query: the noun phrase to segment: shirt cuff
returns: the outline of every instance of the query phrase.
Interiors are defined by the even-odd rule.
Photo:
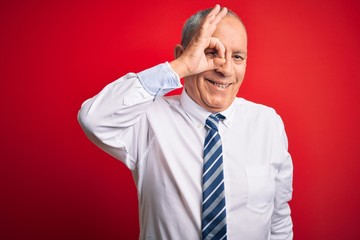
[[[178,88],[182,88],[182,84],[180,83],[180,79],[177,73],[173,71],[173,70],[168,62],[163,63],[138,73],[137,75],[142,85],[147,92],[154,96],[162,96],[171,91]]]

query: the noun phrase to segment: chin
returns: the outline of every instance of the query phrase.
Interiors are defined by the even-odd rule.
[[[210,105],[206,105],[208,110],[211,110],[213,112],[219,112],[224,110],[229,106],[225,105],[221,104],[222,105],[218,104],[219,105],[215,104],[210,104],[212,105],[208,104]]]

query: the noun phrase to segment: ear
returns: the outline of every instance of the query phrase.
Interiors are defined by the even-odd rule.
[[[184,47],[182,45],[178,44],[177,44],[174,50],[175,58],[179,58],[183,52],[184,51]]]

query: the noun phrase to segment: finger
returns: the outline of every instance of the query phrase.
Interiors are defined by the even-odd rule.
[[[216,19],[215,18],[218,14],[220,12],[221,8],[219,4],[216,4],[214,8],[207,14],[206,18],[208,18],[210,20]]]
[[[211,37],[210,40],[209,48],[214,49],[217,51],[216,57],[209,59],[209,64],[213,70],[218,68],[226,62],[225,53],[225,47],[221,40],[217,38]]]
[[[213,37],[210,38],[210,39],[208,48],[213,49],[215,49],[217,52],[218,57],[224,59],[225,57],[225,47],[223,43],[222,43],[220,39]]]
[[[212,61],[213,69],[217,69],[221,67],[222,65],[226,63],[226,60],[221,58],[216,58],[212,59]]]
[[[210,23],[216,25],[227,15],[228,11],[226,7],[224,7],[220,10],[222,11],[216,11],[217,13],[213,16],[211,16],[210,21]]]
[[[206,38],[211,36],[214,32],[219,22],[226,16],[228,11],[227,10],[226,8],[220,8],[220,5],[217,4],[211,11],[204,19],[202,24],[200,26],[200,36],[206,37]]]

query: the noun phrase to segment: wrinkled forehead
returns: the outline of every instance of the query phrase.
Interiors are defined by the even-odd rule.
[[[247,35],[245,27],[241,21],[238,18],[231,15],[229,15],[222,19],[221,21],[218,25],[213,35],[213,37],[219,38],[223,43],[229,47],[236,48],[240,49],[238,50],[246,51],[247,45]]]
[[[218,25],[216,31],[221,27],[225,27],[245,36],[247,36],[245,25],[243,23],[239,18],[233,15],[229,15],[229,14],[223,18]]]

